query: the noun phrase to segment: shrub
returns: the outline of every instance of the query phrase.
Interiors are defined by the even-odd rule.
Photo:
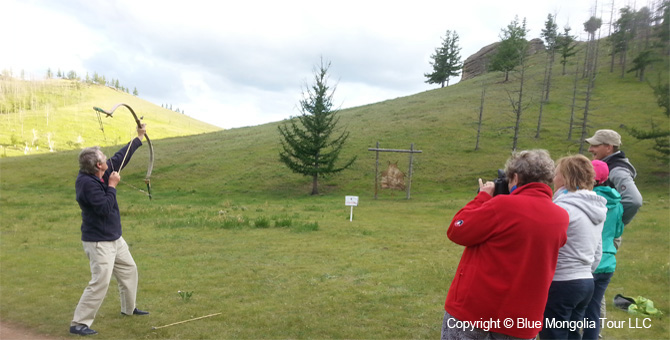
[[[241,228],[249,225],[249,221],[246,217],[240,216],[228,216],[223,219],[221,226],[224,229],[226,229]]]
[[[258,217],[254,222],[254,226],[257,228],[269,228],[270,224],[270,220],[268,218],[261,216],[263,217]]]
[[[292,230],[296,232],[306,232],[317,231],[319,227],[317,222],[313,222],[309,223],[305,223],[295,226],[294,226]]]
[[[280,218],[276,220],[275,221],[275,227],[281,228],[284,227],[291,227],[293,223],[291,219],[289,218]]]

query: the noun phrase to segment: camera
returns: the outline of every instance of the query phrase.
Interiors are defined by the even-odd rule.
[[[510,194],[508,184],[508,180],[503,169],[498,169],[498,178],[497,178],[493,181],[494,183],[494,191],[493,196],[495,196],[499,194]]]

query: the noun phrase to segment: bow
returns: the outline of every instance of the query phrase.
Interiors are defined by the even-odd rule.
[[[150,181],[150,177],[152,172],[154,160],[154,155],[153,146],[149,137],[146,133],[144,136],[149,146],[150,153],[149,156],[149,163],[147,171],[145,178],[145,182],[147,186],[148,195],[151,201],[152,200]],[[124,106],[130,111],[134,118],[138,128],[142,128],[141,120],[137,116],[132,108],[128,105],[124,103],[120,103],[116,105],[109,111],[104,110],[98,107],[93,107],[97,114],[100,121],[100,113],[104,113],[108,117],[112,117],[114,111],[119,107]]]

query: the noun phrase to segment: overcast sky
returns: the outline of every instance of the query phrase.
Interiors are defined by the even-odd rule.
[[[462,61],[483,47],[499,40],[500,31],[518,15],[520,19],[527,18],[528,38],[539,38],[548,14],[557,14],[559,29],[566,25],[583,41],[583,24],[593,12],[596,0],[477,0],[455,1],[439,0],[385,1],[251,0],[233,1],[193,0],[183,1],[161,0],[1,0],[0,36],[3,47],[0,57],[0,69],[10,69],[17,78],[23,70],[26,78],[42,79],[50,67],[53,72],[74,70],[82,77],[95,72],[109,79],[118,79],[121,85],[132,90],[137,87],[139,96],[158,105],[169,104],[184,110],[186,115],[225,128],[249,126],[282,120],[299,114],[298,105],[304,85],[312,83],[313,71],[321,58],[331,62],[330,85],[337,85],[334,101],[341,108],[349,108],[414,94],[438,87],[425,83],[424,74],[431,71],[430,58],[448,30],[456,31],[460,37]],[[603,17],[603,23],[609,20],[609,1]]]

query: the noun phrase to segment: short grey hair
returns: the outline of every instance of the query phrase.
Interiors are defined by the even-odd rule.
[[[547,150],[539,149],[527,150],[518,152],[514,152],[505,165],[505,173],[508,179],[512,179],[514,173],[518,175],[518,186],[524,185],[529,183],[536,182],[543,183],[548,185],[552,184],[555,171],[555,167],[554,162],[551,158]]]
[[[80,152],[79,157],[80,170],[85,173],[94,175],[98,172],[97,163],[102,162],[102,158],[100,156],[102,153],[99,146],[85,148]]]

